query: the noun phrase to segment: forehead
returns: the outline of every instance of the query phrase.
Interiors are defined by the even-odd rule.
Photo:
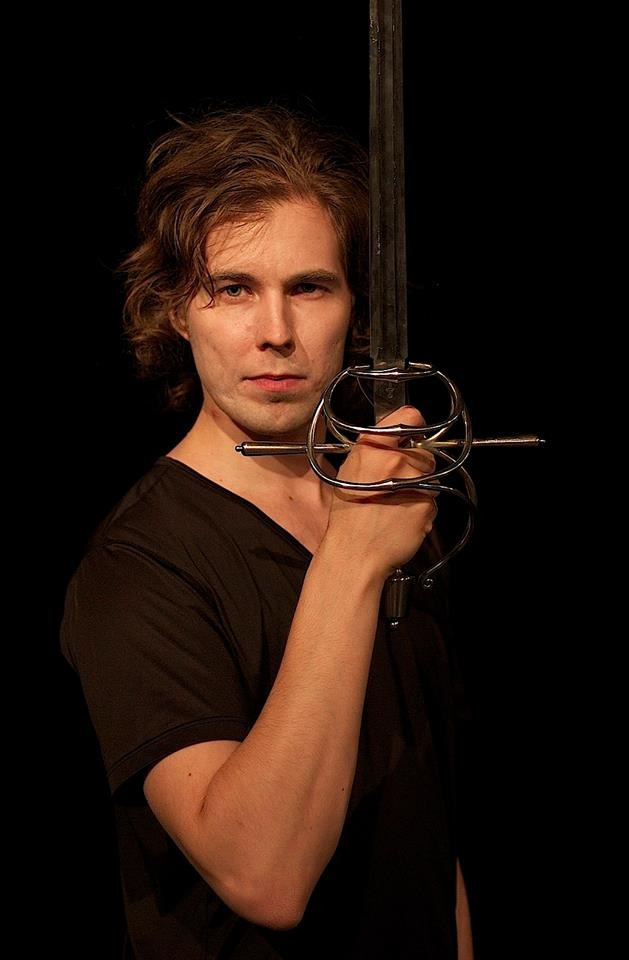
[[[316,267],[342,271],[342,258],[338,237],[328,211],[316,202],[307,200],[290,200],[275,205],[262,215],[250,220],[221,224],[210,231],[206,244],[206,255],[209,269],[213,272],[235,264],[242,270],[255,264],[261,265],[282,264],[285,269],[292,270]]]

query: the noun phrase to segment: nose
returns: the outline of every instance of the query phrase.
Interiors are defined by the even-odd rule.
[[[259,305],[259,314],[257,324],[257,345],[260,350],[272,350],[285,357],[294,351],[295,342],[290,305],[284,295],[278,292],[277,294],[273,293],[262,299]]]

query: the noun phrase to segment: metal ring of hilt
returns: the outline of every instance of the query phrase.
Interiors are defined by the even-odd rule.
[[[472,533],[477,500],[475,486],[463,464],[470,452],[473,439],[469,414],[457,386],[433,365],[409,362],[405,368],[392,368],[374,369],[367,365],[350,367],[340,372],[328,385],[313,414],[306,440],[306,452],[311,468],[323,482],[345,490],[393,492],[401,490],[423,490],[452,495],[464,502],[468,510],[467,522],[461,537],[441,559],[422,573],[419,579],[424,588],[432,587],[434,574],[465,546]],[[325,473],[316,461],[316,429],[322,416],[332,434],[339,440],[352,446],[356,443],[346,433],[401,437],[411,445],[419,439],[428,446],[460,419],[464,430],[463,446],[456,458],[437,448],[430,448],[433,455],[446,463],[445,467],[430,474],[410,478],[390,477],[379,481],[359,482],[340,480]],[[446,419],[439,423],[419,426],[397,425],[360,427],[343,421],[334,414],[331,404],[334,390],[347,377],[362,380],[400,382],[435,377],[446,387],[450,401],[450,410]],[[462,476],[465,492],[441,483],[441,479],[458,470]]]

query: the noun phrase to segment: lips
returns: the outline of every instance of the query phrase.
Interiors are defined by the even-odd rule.
[[[243,378],[248,382],[261,389],[272,392],[289,391],[305,380],[305,377],[287,373],[266,373],[255,376]]]
[[[262,373],[254,376],[245,377],[244,379],[251,380],[257,380],[261,379],[270,380],[284,380],[293,379],[297,380],[304,379],[304,377],[293,373]]]

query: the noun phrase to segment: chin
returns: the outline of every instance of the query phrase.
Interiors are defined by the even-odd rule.
[[[277,404],[269,406],[263,415],[243,416],[241,411],[241,415],[234,419],[234,423],[253,440],[271,439],[300,440],[305,439],[311,420],[313,411],[309,410],[305,413],[294,411],[282,411]]]
[[[310,420],[305,423],[295,424],[275,424],[253,423],[243,425],[246,433],[250,436],[252,440],[279,440],[304,442],[309,428]]]

